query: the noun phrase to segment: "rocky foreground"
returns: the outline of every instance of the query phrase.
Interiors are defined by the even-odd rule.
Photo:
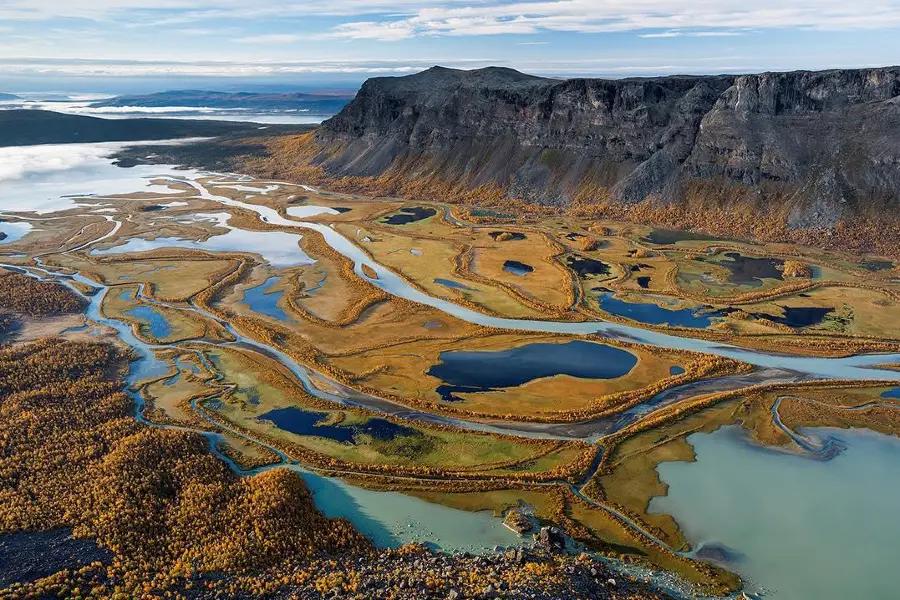
[[[266,586],[269,591],[266,597],[307,599],[334,598],[357,599],[446,599],[450,600],[499,598],[508,599],[666,599],[671,597],[612,571],[587,555],[561,556],[543,548],[519,549],[483,556],[437,554],[419,546],[408,546],[400,549],[384,551],[343,562],[332,561],[322,564],[316,578],[305,585]],[[228,583],[221,580],[215,582],[216,591],[207,592],[204,579],[198,579],[192,588],[180,591],[191,598],[220,598]]]

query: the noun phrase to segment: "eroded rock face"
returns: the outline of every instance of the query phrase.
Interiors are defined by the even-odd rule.
[[[736,197],[771,204],[796,228],[830,228],[844,213],[897,208],[900,185],[900,67],[816,72],[771,73],[744,76],[676,77],[611,80],[589,79],[558,80],[534,77],[499,67],[466,72],[436,67],[410,77],[369,79],[353,102],[319,129],[317,141],[335,150],[320,159],[327,172],[337,175],[377,176],[399,167],[410,177],[436,173],[452,181],[462,181],[474,186],[490,182],[503,186],[511,196],[538,203],[565,204],[584,186],[617,202],[638,203],[652,196],[672,203],[680,200],[691,181],[713,182],[741,191]]]

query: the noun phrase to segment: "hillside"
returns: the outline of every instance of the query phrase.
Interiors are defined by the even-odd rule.
[[[224,135],[258,135],[260,126],[252,123],[205,121],[195,121],[176,119],[105,119],[29,109],[17,110],[0,110],[0,147],[9,146],[87,142],[154,140],[195,137],[208,137]],[[285,126],[268,126],[267,131],[296,131],[301,128]]]
[[[312,163],[329,176],[391,179],[394,192],[402,192],[406,181],[427,181],[442,186],[499,189],[504,197],[560,207],[606,206],[616,213],[640,205],[643,212],[679,211],[680,226],[704,226],[702,212],[715,209],[718,218],[735,210],[747,219],[762,216],[791,230],[824,230],[874,221],[895,220],[900,203],[900,67],[855,70],[621,79],[546,79],[498,68],[464,71],[436,67],[409,77],[368,79],[350,105],[318,129]]]
[[[318,114],[335,114],[354,98],[353,92],[317,93],[302,93],[298,92],[286,93],[232,93],[196,90],[169,91],[143,95],[133,95],[121,96],[96,102],[90,106],[97,108],[102,107],[186,107],[232,109],[278,110],[294,110]]]

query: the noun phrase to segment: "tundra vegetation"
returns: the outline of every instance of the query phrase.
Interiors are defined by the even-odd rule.
[[[739,579],[721,567],[683,556],[689,545],[672,517],[646,513],[650,498],[666,492],[654,470],[658,462],[693,458],[687,435],[738,422],[757,443],[803,452],[789,432],[807,426],[868,427],[888,434],[900,431],[886,382],[758,381],[753,367],[735,360],[589,335],[558,335],[476,325],[432,307],[384,292],[374,268],[360,268],[330,246],[320,232],[261,221],[252,211],[203,200],[185,183],[168,182],[167,200],[185,204],[147,211],[161,200],[142,193],[116,198],[124,217],[116,231],[87,206],[10,245],[0,277],[0,309],[10,326],[0,353],[0,490],[3,534],[65,529],[111,553],[111,559],[65,567],[55,574],[9,587],[12,596],[287,595],[345,594],[351,597],[401,597],[413,577],[423,596],[446,597],[454,580],[467,598],[501,582],[509,594],[581,597],[580,581],[596,592],[609,573],[593,559],[537,552],[488,559],[438,557],[419,547],[378,551],[346,522],[323,517],[291,464],[373,489],[397,491],[462,510],[491,511],[524,529],[521,510],[538,525],[556,526],[587,551],[676,573],[698,591],[723,594],[739,588]],[[603,319],[672,334],[794,354],[833,356],[898,350],[900,314],[896,268],[868,269],[875,258],[782,243],[757,243],[676,233],[588,214],[559,214],[496,202],[475,206],[432,201],[470,198],[383,200],[271,182],[241,182],[265,195],[204,178],[215,194],[280,211],[304,205],[335,209],[302,220],[331,227],[414,289],[486,315],[577,323]],[[452,356],[516,356],[575,343],[592,344],[626,359],[622,371],[604,374],[561,368],[518,380],[459,382],[447,374]],[[247,232],[301,232],[295,246],[277,248],[298,260],[276,266],[266,259],[268,248],[209,251],[201,243],[226,232],[202,214],[229,212],[228,226]],[[121,340],[81,313],[93,301],[101,317],[125,323],[168,370],[143,380],[123,380],[134,356]],[[105,253],[133,239],[161,239],[196,240],[197,248],[156,247],[132,253]],[[690,328],[674,320],[641,321],[646,311],[660,315],[689,313],[709,324]],[[51,320],[67,314],[102,332],[98,340]],[[630,582],[599,597],[652,597],[652,592]],[[30,325],[52,323],[44,340],[24,335]],[[612,312],[599,300],[612,297],[628,309]],[[529,266],[521,275],[504,267],[510,262]],[[217,434],[213,450],[203,434]]]

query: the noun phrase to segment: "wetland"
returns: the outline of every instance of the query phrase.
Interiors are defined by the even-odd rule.
[[[444,218],[452,209],[439,203],[408,207],[394,200],[319,193],[302,185],[159,166],[118,169],[92,144],[81,163],[64,176],[51,172],[40,213],[21,211],[25,187],[0,182],[11,199],[1,220],[3,265],[32,280],[57,284],[77,295],[77,314],[30,314],[31,306],[6,300],[2,310],[19,323],[12,336],[105,340],[134,355],[126,378],[137,422],[152,431],[197,433],[238,480],[287,471],[300,474],[325,516],[343,516],[379,547],[421,542],[443,550],[484,552],[527,542],[501,525],[510,508],[526,506],[541,522],[559,526],[573,544],[612,559],[622,568],[645,567],[660,586],[674,573],[684,589],[716,595],[746,589],[765,588],[786,598],[863,588],[875,599],[885,593],[876,552],[893,555],[896,535],[874,530],[889,509],[879,487],[896,455],[894,403],[900,372],[878,366],[900,362],[899,333],[877,320],[899,291],[889,268],[859,271],[860,259],[800,248],[800,263],[818,266],[815,283],[785,276],[783,249],[731,241],[725,254],[720,239],[607,223],[600,244],[582,244],[591,223],[536,217],[509,224],[503,211],[479,211],[480,218],[498,221],[479,228]],[[839,381],[871,386],[822,393],[808,403],[757,396],[759,388]],[[861,561],[833,559],[841,535],[869,546]],[[700,268],[725,269],[698,287],[680,275]],[[804,455],[826,443],[821,436],[834,437],[826,461]],[[738,421],[755,435],[752,444],[732,431]],[[856,507],[846,525],[834,523],[844,506]],[[648,254],[641,242],[676,247]],[[814,566],[830,572],[807,586]],[[697,462],[678,462],[689,448]],[[583,280],[604,277],[602,289]]]

